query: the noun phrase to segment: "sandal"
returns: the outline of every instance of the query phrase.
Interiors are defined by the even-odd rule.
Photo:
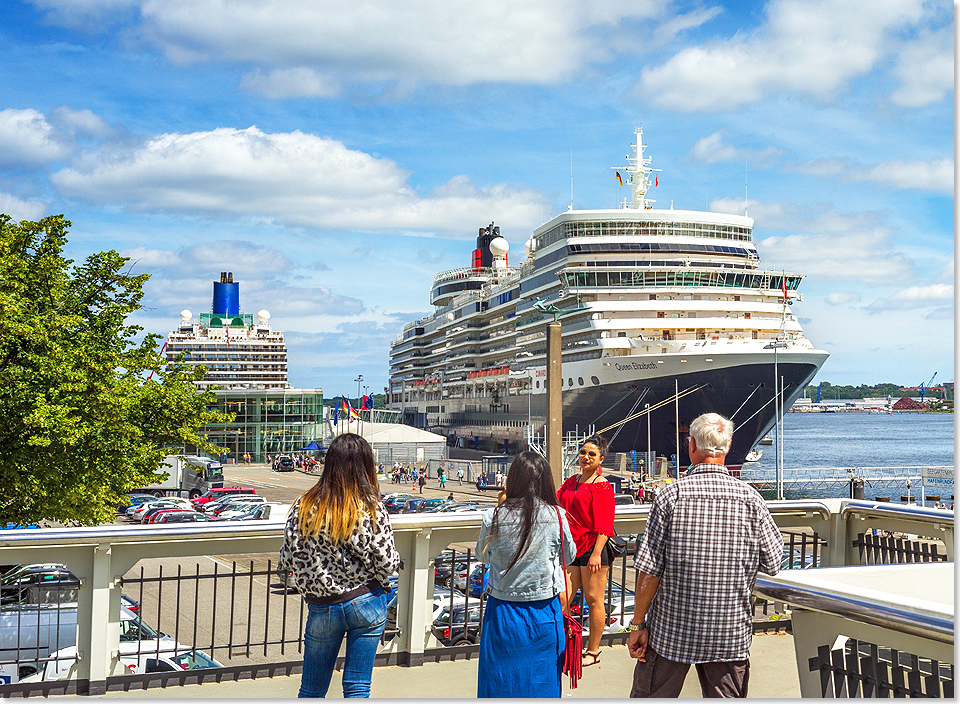
[[[599,664],[600,660],[600,652],[599,650],[596,652],[585,651],[582,655],[583,660],[582,663],[582,667],[587,667]],[[591,661],[584,660],[587,658],[591,658]]]

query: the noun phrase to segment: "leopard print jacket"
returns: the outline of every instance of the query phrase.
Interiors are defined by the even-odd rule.
[[[344,594],[375,579],[387,589],[389,576],[399,570],[400,556],[395,546],[389,515],[379,501],[376,505],[377,518],[375,530],[368,514],[364,514],[360,523],[346,542],[337,545],[321,534],[304,539],[297,528],[300,500],[298,499],[289,513],[285,529],[285,537],[280,553],[279,569],[291,572],[301,594],[322,597]]]

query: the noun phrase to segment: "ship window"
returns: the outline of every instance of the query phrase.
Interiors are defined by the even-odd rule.
[[[657,295],[655,294],[650,294],[649,299],[650,300],[657,300]]]
[[[582,377],[579,377],[578,380],[578,384],[579,386],[583,386],[584,385],[584,381]]]
[[[591,379],[592,384],[597,385],[601,384],[600,383],[600,379],[596,376],[592,376]]]
[[[573,385],[573,380],[574,379],[570,378],[568,380],[568,386],[572,387]]]
[[[540,382],[538,379],[536,382],[536,388],[540,389]]]

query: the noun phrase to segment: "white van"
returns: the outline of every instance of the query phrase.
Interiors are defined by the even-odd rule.
[[[42,665],[41,661],[52,653],[67,647],[77,645],[77,608],[75,604],[62,606],[50,605],[30,605],[15,609],[0,611],[0,684],[10,684],[38,671]],[[125,607],[121,607],[121,643],[127,642],[136,645],[137,641],[159,639],[164,636],[143,623],[136,614]]]

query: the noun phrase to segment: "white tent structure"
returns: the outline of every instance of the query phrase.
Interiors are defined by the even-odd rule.
[[[443,460],[445,454],[446,440],[444,436],[403,424],[350,421],[351,423],[341,422],[339,428],[334,428],[335,434],[350,432],[359,434],[369,442],[374,450],[376,461],[389,467],[393,462],[410,463],[425,463],[430,460]]]

